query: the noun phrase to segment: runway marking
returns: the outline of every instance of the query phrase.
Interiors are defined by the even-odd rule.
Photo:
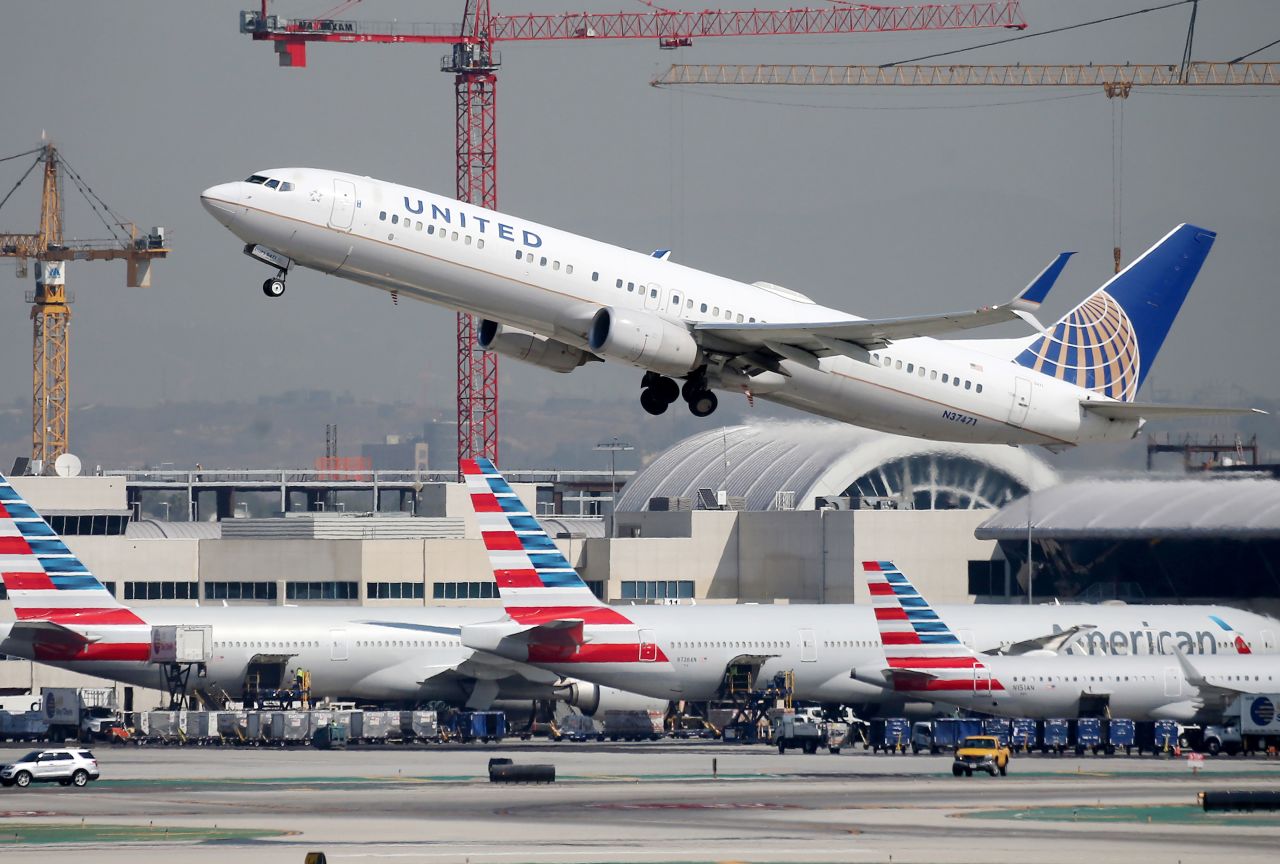
[[[297,835],[298,832],[270,829],[184,827],[180,826],[45,822],[41,823],[6,823],[0,826],[0,845],[38,845],[87,843],[178,842],[186,843],[216,840],[221,841],[256,840]]]
[[[1280,827],[1280,813],[1271,812],[1255,813],[1205,813],[1202,808],[1188,804],[1150,804],[1128,805],[1065,805],[979,810],[949,814],[951,817],[1026,821],[1159,824],[1163,826],[1250,825],[1261,827]]]

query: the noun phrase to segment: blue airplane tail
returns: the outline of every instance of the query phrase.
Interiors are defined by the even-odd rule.
[[[1014,359],[1020,365],[1120,401],[1134,401],[1217,235],[1212,231],[1182,223],[1035,340]]]

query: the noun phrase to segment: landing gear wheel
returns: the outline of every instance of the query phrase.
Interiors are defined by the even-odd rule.
[[[661,415],[668,409],[669,402],[662,400],[653,387],[642,390],[640,401],[642,406],[646,412],[652,415]]]
[[[673,379],[665,377],[658,377],[651,387],[651,389],[657,396],[668,404],[672,404],[679,399],[681,395],[679,386]]]
[[[692,414],[697,417],[707,417],[715,411],[718,405],[718,399],[712,391],[708,390],[702,390],[693,394],[689,401],[689,408]]]
[[[283,295],[286,287],[284,279],[277,276],[264,281],[262,288],[265,295],[270,298],[277,298]]]

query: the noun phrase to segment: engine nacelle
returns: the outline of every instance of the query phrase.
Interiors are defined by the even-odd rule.
[[[589,353],[557,341],[488,320],[482,320],[477,340],[481,348],[562,373],[567,373],[591,360]]]
[[[592,683],[569,679],[554,688],[556,695],[568,704],[579,709],[583,715],[591,717],[609,710],[665,711],[668,705],[665,701],[609,687],[603,687]]]
[[[588,335],[588,347],[594,353],[666,375],[678,376],[683,375],[702,365],[701,352],[697,343],[687,329],[658,316],[644,312],[603,307],[594,315]]]

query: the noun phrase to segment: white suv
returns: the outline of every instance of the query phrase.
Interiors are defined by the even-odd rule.
[[[59,748],[32,751],[13,763],[0,766],[0,786],[25,788],[34,782],[57,782],[64,786],[84,787],[89,781],[98,779],[100,775],[98,764],[92,752],[84,749],[70,749]]]

